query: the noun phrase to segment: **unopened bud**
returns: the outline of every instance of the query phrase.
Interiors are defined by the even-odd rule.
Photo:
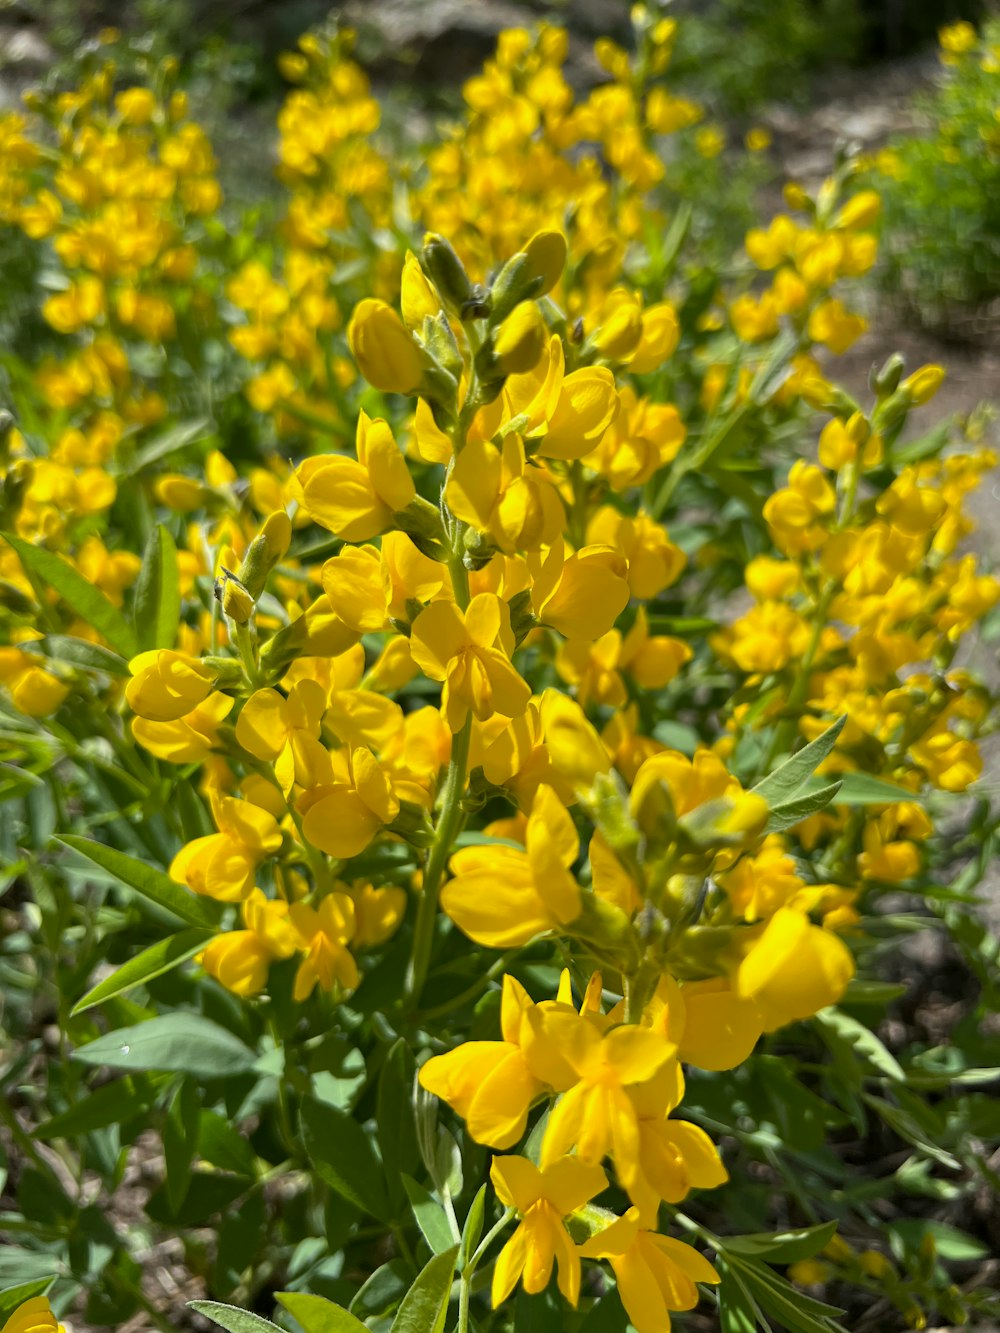
[[[920,368],[900,384],[900,390],[908,394],[911,401],[914,405],[923,405],[936,395],[945,377],[945,371],[941,366],[934,364],[928,364]]]
[[[352,353],[363,377],[375,388],[381,391],[412,395],[417,392],[424,374],[425,356],[404,325],[398,314],[383,301],[367,297],[358,304],[348,325],[348,339]]]
[[[859,450],[866,444],[871,434],[871,427],[866,417],[860,412],[855,412],[850,416],[845,424],[846,433]]]
[[[239,625],[248,624],[256,605],[254,599],[235,574],[224,568],[220,577],[216,581],[214,590],[216,598],[220,603],[226,616]]]
[[[447,304],[457,311],[469,300],[472,293],[472,286],[461,260],[448,240],[436,233],[427,233],[424,238],[420,259],[422,266]]]
[[[886,398],[892,395],[899,385],[905,365],[903,357],[898,353],[893,353],[885,362],[880,370],[872,372],[869,378],[869,386],[872,392],[879,398]]]
[[[493,351],[497,361],[504,374],[517,374],[529,371],[537,364],[546,346],[548,332],[535,302],[523,302],[514,309],[499,328],[493,341]]]
[[[291,521],[285,511],[275,511],[265,522],[260,532],[249,545],[238,575],[239,580],[254,601],[261,596],[270,572],[287,551],[290,544],[292,533]]]
[[[535,233],[527,243],[523,251],[528,258],[527,275],[529,279],[541,279],[541,285],[537,288],[536,295],[544,295],[555,286],[562,274],[566,261],[568,250],[566,239],[561,232],[553,230],[544,230]]]

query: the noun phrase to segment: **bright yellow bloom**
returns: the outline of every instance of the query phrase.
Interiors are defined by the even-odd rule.
[[[219,935],[207,945],[200,958],[205,971],[233,993],[245,997],[258,994],[265,986],[271,961],[290,957],[298,946],[298,938],[289,918],[289,908],[285,902],[268,900],[260,890],[255,888],[241,906],[245,929],[226,932]]]
[[[294,784],[311,785],[316,769],[316,748],[319,744],[320,726],[327,704],[326,692],[316,681],[302,680],[293,686],[286,698],[271,688],[256,691],[244,705],[236,725],[236,738],[240,745],[256,758],[273,763],[276,777],[287,797]]]
[[[387,423],[381,419],[373,420],[362,410],[358,422],[356,440],[357,460],[329,454],[309,458],[299,467],[297,475],[302,488],[304,507],[312,519],[347,541],[360,542],[368,540],[391,526],[395,513],[405,510],[415,497],[415,488],[404,458]]]
[[[616,1276],[619,1294],[631,1321],[638,1333],[670,1333],[670,1311],[694,1309],[698,1301],[697,1283],[717,1283],[721,1280],[712,1265],[693,1248],[677,1240],[642,1229],[639,1210],[633,1209],[591,1238],[580,1249],[581,1256],[608,1259]]]
[[[534,550],[560,540],[566,521],[564,507],[558,491],[547,471],[527,461],[522,441],[515,435],[507,435],[500,451],[487,441],[471,440],[457,457],[446,484],[446,498],[453,513],[476,530],[488,534],[503,551]]]
[[[212,751],[224,748],[218,729],[236,703],[233,697],[217,691],[212,693],[189,713],[171,721],[159,722],[137,716],[132,719],[131,730],[136,741],[159,759],[176,764],[203,762]]]
[[[834,933],[812,924],[804,913],[788,907],[781,907],[762,929],[755,928],[745,955],[735,972],[735,988],[738,995],[753,999],[761,1011],[765,1031],[772,1031],[793,1021],[809,1017],[840,999],[855,970],[854,960],[847,946]]]
[[[580,913],[582,905],[579,887],[569,869],[579,856],[579,838],[564,804],[551,787],[538,786],[527,823],[525,851],[499,844],[467,847],[453,854],[450,864],[453,877],[444,887],[441,898],[442,907],[469,938],[492,949],[522,946],[537,935],[570,924]]]
[[[527,1063],[522,1045],[526,1037],[530,1037],[529,1014],[535,1007],[522,985],[509,975],[504,975],[501,1005],[502,1041],[470,1041],[444,1055],[433,1057],[420,1068],[419,1080],[425,1089],[445,1102],[466,1121],[468,1132],[476,1141],[497,1148],[510,1148],[524,1135],[530,1106],[546,1089],[546,1084],[534,1074]]]
[[[460,731],[470,713],[481,721],[498,712],[509,717],[521,716],[527,706],[532,692],[510,661],[513,644],[509,607],[493,593],[481,593],[474,597],[465,613],[454,603],[442,601],[434,603],[419,614],[413,622],[410,644],[414,661],[432,679],[443,682],[442,706],[453,733]]]
[[[212,789],[209,796],[218,833],[195,839],[179,851],[170,866],[170,877],[186,884],[195,892],[229,902],[241,901],[249,897],[253,889],[256,870],[261,861],[280,850],[282,833],[273,815],[256,804],[224,795]]]
[[[302,828],[306,841],[339,860],[356,856],[370,844],[381,829],[392,822],[399,813],[399,802],[388,775],[368,748],[362,745],[346,751],[324,752],[326,764],[313,775],[320,780],[297,799],[296,808],[303,817]]]
[[[297,972],[292,998],[300,1002],[309,996],[317,983],[325,991],[331,991],[335,983],[343,989],[350,990],[358,986],[359,974],[354,957],[346,946],[353,940],[355,932],[355,910],[353,900],[346,894],[336,891],[325,895],[316,909],[301,901],[289,906],[289,918],[299,938],[299,946],[306,954]]]
[[[826,478],[819,468],[800,459],[791,466],[787,487],[778,491],[766,501],[763,512],[775,543],[788,554],[797,554],[818,549],[826,539],[826,525],[835,511],[836,497]]]
[[[165,649],[158,649],[142,653],[130,661],[129,666],[132,676],[126,687],[126,701],[138,716],[156,722],[173,721],[190,713],[205,701],[214,688],[216,673],[205,664],[184,654]]]
[[[492,1281],[492,1304],[495,1309],[508,1297],[520,1278],[528,1294],[540,1293],[548,1285],[554,1264],[558,1264],[557,1281],[562,1295],[575,1307],[578,1301],[581,1277],[580,1255],[562,1220],[580,1208],[607,1186],[607,1178],[599,1166],[584,1164],[579,1158],[564,1158],[541,1170],[523,1157],[493,1157],[491,1179],[501,1202],[521,1213],[521,1222],[497,1259]]]
[[[363,376],[374,387],[382,391],[410,395],[417,391],[424,373],[425,356],[394,310],[383,301],[367,297],[355,309],[348,327],[348,338],[352,353]]]
[[[660,1031],[633,1025],[621,1026],[602,1033],[594,1023],[580,1021],[575,1015],[553,1012],[545,1015],[544,1024],[547,1040],[557,1049],[560,1062],[570,1068],[575,1080],[551,1112],[542,1145],[541,1165],[551,1164],[575,1146],[580,1160],[595,1166],[610,1153],[625,1187],[635,1181],[640,1169],[640,1138],[638,1116],[628,1089],[652,1081],[676,1055],[676,1048]]]

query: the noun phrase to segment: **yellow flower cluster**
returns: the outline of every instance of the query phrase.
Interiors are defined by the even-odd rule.
[[[685,1065],[715,1072],[740,1065],[761,1037],[839,1002],[852,978],[865,889],[918,876],[933,825],[922,804],[927,789],[963,793],[977,776],[990,696],[954,659],[962,639],[1000,598],[1000,585],[958,548],[969,527],[961,505],[991,457],[901,444],[906,419],[941,383],[936,366],[904,378],[897,358],[874,377],[867,411],[829,381],[818,357],[843,352],[865,328],[836,285],[871,268],[878,196],[848,191],[848,165],[812,198],[792,188],[786,213],[747,236],[747,255],[772,282],[758,293],[689,289],[642,260],[644,239],[662,229],[659,138],[695,124],[699,109],[664,88],[674,26],[636,7],[637,55],[602,41],[596,55],[610,77],[580,101],[562,74],[567,35],[554,27],[502,33],[494,59],[465,87],[466,114],[411,172],[378,149],[379,109],[343,35],[305,38],[282,67],[295,86],[281,114],[280,177],[291,193],[275,245],[226,269],[222,301],[202,271],[204,222],[220,203],[209,147],[176,93],[163,102],[141,87],[114,93],[110,67],[50,108],[57,148],[44,155],[19,116],[3,120],[4,216],[57,255],[67,279],[42,312],[72,349],[37,373],[51,439],[8,429],[4,443],[1,680],[13,706],[63,745],[65,708],[79,705],[151,772],[198,778],[205,808],[168,870],[220,924],[198,955],[203,971],[238,996],[257,997],[284,968],[293,1000],[325,1020],[394,933],[410,946],[403,1008],[418,1016],[439,946],[503,950],[500,1040],[469,1040],[425,1060],[419,1081],[464,1119],[470,1137],[501,1152],[521,1146],[534,1107],[548,1111],[537,1152],[495,1156],[491,1176],[499,1201],[520,1220],[493,1270],[493,1304],[550,1280],[576,1305],[583,1261],[608,1261],[638,1333],[658,1333],[718,1275],[694,1249],[658,1232],[660,1206],[728,1179],[705,1131],[680,1117]],[[147,370],[153,348],[174,366],[188,336],[217,337],[251,365],[243,384],[262,448],[135,460],[133,437],[169,409],[170,373]],[[541,941],[569,965],[555,997],[535,1001],[514,975],[515,953]],[[689,596],[735,553],[749,599],[705,617],[686,617]],[[613,1178],[630,1202],[622,1217],[591,1203]],[[718,519],[718,542],[689,518],[701,507]],[[140,521],[117,517],[116,497],[135,503]]]

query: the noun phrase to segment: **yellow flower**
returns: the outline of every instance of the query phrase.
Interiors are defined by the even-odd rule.
[[[315,749],[319,746],[320,726],[327,704],[326,691],[313,680],[301,680],[292,687],[286,698],[271,688],[258,690],[245,702],[236,725],[236,738],[240,745],[256,758],[273,763],[275,775],[286,797],[295,783],[308,786],[316,768]]]
[[[526,460],[523,443],[516,435],[507,435],[500,451],[487,441],[471,440],[457,457],[446,484],[446,498],[453,513],[476,530],[488,534],[503,551],[534,550],[560,539],[565,523],[565,511],[557,489],[547,472]]]
[[[525,1058],[522,1042],[529,1011],[535,1007],[524,988],[512,976],[504,975],[501,1003],[502,1041],[469,1041],[444,1055],[433,1057],[421,1067],[419,1077],[422,1087],[445,1102],[466,1121],[469,1134],[478,1142],[497,1148],[509,1148],[524,1135],[530,1106],[546,1089],[545,1083],[533,1074]]]
[[[865,319],[848,311],[838,299],[832,299],[824,302],[813,311],[809,318],[808,325],[809,336],[815,342],[825,345],[835,355],[843,355],[869,326]]]
[[[562,542],[558,542],[544,554],[529,554],[527,563],[532,576],[531,597],[535,615],[539,622],[555,629],[568,639],[595,640],[608,631],[629,601],[629,587],[624,577],[625,561],[610,548],[588,545],[567,557]]]
[[[186,654],[166,649],[155,649],[138,655],[128,663],[132,676],[125,690],[127,703],[138,716],[156,722],[168,722],[184,717],[205,701],[214,688],[216,675],[210,667]]]
[[[194,839],[178,852],[170,866],[170,877],[185,884],[195,892],[229,902],[241,901],[249,897],[253,889],[256,870],[261,861],[280,850],[282,833],[273,814],[248,800],[242,801],[210,789],[209,796],[218,833]]]
[[[649,600],[676,581],[686,564],[686,556],[670,539],[665,529],[642,511],[628,516],[609,506],[603,506],[592,517],[587,529],[588,543],[608,545],[622,552],[628,564],[627,581],[632,596],[642,600]]]
[[[416,491],[404,458],[387,423],[381,419],[373,420],[362,410],[359,416],[356,439],[357,460],[325,454],[308,459],[298,468],[297,476],[302,488],[303,504],[311,518],[346,541],[364,542],[391,526],[394,514],[405,509],[415,499]]]
[[[432,679],[443,682],[442,706],[452,732],[460,731],[471,711],[481,722],[497,711],[508,717],[520,716],[526,708],[532,692],[510,661],[513,644],[508,606],[493,593],[480,593],[472,599],[465,613],[454,603],[441,601],[430,604],[413,622],[410,644],[414,661]]]
[[[579,1159],[594,1166],[611,1153],[622,1182],[629,1187],[640,1171],[640,1138],[638,1116],[629,1091],[633,1086],[653,1080],[676,1055],[676,1048],[660,1031],[634,1025],[620,1026],[603,1033],[595,1023],[581,1022],[576,1015],[554,1011],[543,1016],[546,1039],[557,1051],[560,1064],[568,1066],[575,1080],[551,1112],[542,1144],[541,1165],[550,1165],[575,1145]],[[534,1068],[546,1073],[544,1053],[530,1057]],[[554,1072],[551,1083],[558,1082]]]
[[[693,1248],[679,1241],[641,1228],[639,1209],[631,1208],[625,1215],[588,1240],[578,1251],[584,1257],[609,1259],[617,1281],[618,1291],[629,1318],[638,1333],[670,1333],[670,1311],[694,1309],[698,1301],[697,1283],[717,1283],[721,1280],[712,1265]]]
[[[137,716],[132,719],[131,730],[136,741],[159,759],[176,764],[203,762],[212,751],[224,748],[218,729],[235,704],[235,698],[220,692],[214,692],[187,714],[171,721],[159,722]]]
[[[787,487],[778,491],[765,502],[763,513],[776,544],[789,555],[818,549],[826,539],[826,524],[834,513],[836,502],[834,491],[819,468],[800,459],[793,464],[789,475]]]
[[[525,851],[499,844],[468,847],[456,852],[449,861],[453,877],[444,887],[441,898],[442,907],[463,932],[476,942],[492,948],[508,948],[523,945],[537,935],[569,924],[579,916],[582,906],[579,887],[569,869],[579,855],[579,841],[575,826],[561,799],[550,786],[538,786],[527,823]]]
[[[39,664],[33,656],[16,647],[0,647],[0,680],[6,687],[16,709],[27,716],[36,717],[47,716],[56,711],[69,694],[69,685]]]
[[[395,311],[383,301],[367,297],[356,306],[348,327],[349,344],[361,374],[373,387],[382,391],[410,395],[416,393],[423,376],[426,358],[420,347],[414,340]]]
[[[809,1017],[840,999],[855,970],[854,960],[846,945],[834,934],[811,923],[805,914],[790,907],[780,907],[763,928],[755,928],[748,941],[748,948],[735,973],[735,988],[738,995],[753,999],[761,1011],[764,1031],[772,1031],[791,1022]]]
[[[353,940],[355,932],[355,910],[353,901],[348,895],[336,891],[326,895],[316,909],[300,901],[289,906],[289,919],[299,937],[299,946],[306,954],[297,972],[292,997],[299,1002],[307,998],[318,983],[322,990],[331,991],[335,983],[345,990],[352,990],[358,985],[359,975],[354,957],[346,946]]]
[[[270,963],[276,959],[291,957],[298,945],[298,939],[290,921],[288,905],[284,902],[268,900],[260,890],[255,888],[241,906],[245,929],[225,932],[210,942],[199,957],[205,971],[233,993],[245,997],[258,994],[266,983]]]
[[[346,859],[360,854],[373,840],[382,827],[391,823],[399,813],[399,801],[387,774],[366,746],[357,746],[346,751],[325,752],[325,771],[318,769],[313,776],[319,778],[317,785],[303,792],[296,802],[296,808],[303,817],[302,828],[305,839],[315,847],[338,859]]]
[[[8,1318],[0,1333],[58,1333],[62,1333],[62,1327],[57,1321],[51,1310],[48,1297],[43,1295],[34,1297],[20,1304]]]
[[[502,322],[493,339],[493,350],[503,374],[523,373],[532,369],[539,361],[547,345],[548,332],[538,307],[533,301],[523,301]]]
[[[533,1294],[543,1291],[549,1282],[554,1264],[558,1265],[557,1280],[560,1292],[573,1307],[578,1304],[581,1276],[580,1255],[564,1224],[564,1218],[576,1211],[607,1186],[607,1179],[600,1166],[586,1165],[577,1158],[564,1158],[541,1170],[523,1157],[493,1157],[491,1179],[501,1203],[521,1213],[521,1223],[496,1260],[492,1284],[492,1304],[495,1309],[508,1297],[520,1277],[527,1293]]]

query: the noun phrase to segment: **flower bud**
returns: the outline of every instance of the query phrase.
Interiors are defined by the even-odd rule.
[[[874,190],[865,190],[856,195],[842,206],[834,221],[834,226],[841,229],[863,229],[870,228],[878,218],[881,206],[880,196]]]
[[[348,326],[348,342],[361,374],[372,386],[381,391],[412,395],[416,393],[424,373],[425,358],[421,349],[408,332],[397,313],[384,301],[367,297],[358,304]]]
[[[461,260],[452,246],[445,238],[435,233],[427,233],[424,238],[421,256],[422,267],[429,276],[446,302],[458,312],[472,295],[472,286]]]
[[[869,378],[869,386],[872,392],[879,398],[886,398],[893,394],[899,385],[904,367],[904,358],[898,353],[893,353],[886,361],[880,371],[874,371]]]
[[[537,364],[547,343],[547,330],[538,307],[532,302],[522,302],[502,323],[493,341],[493,350],[500,367],[506,375],[529,372]]]
[[[405,259],[401,282],[401,307],[403,320],[410,332],[417,332],[423,329],[425,317],[436,318],[441,308],[441,303],[436,292],[425,276],[418,259],[413,253],[408,251]]]
[[[238,576],[240,582],[255,601],[263,591],[270,572],[287,551],[290,544],[292,532],[291,522],[285,511],[275,511],[265,522],[260,532],[249,545]]]
[[[934,364],[928,364],[920,368],[900,384],[901,391],[907,394],[914,405],[923,405],[936,395],[945,377],[945,371],[941,366]]]
[[[221,577],[216,580],[214,591],[216,599],[221,603],[224,614],[238,625],[247,625],[255,608],[255,600],[237,577],[224,567]]]
[[[550,291],[559,280],[565,266],[568,249],[566,240],[562,233],[554,230],[545,230],[534,233],[523,249],[528,260],[527,277],[531,280],[541,278],[541,285],[536,291],[535,295],[543,295]]]
[[[643,332],[642,313],[639,305],[631,302],[623,302],[612,312],[610,316],[594,333],[593,342],[602,357],[612,361],[622,361],[628,358],[636,349],[641,341]]]

